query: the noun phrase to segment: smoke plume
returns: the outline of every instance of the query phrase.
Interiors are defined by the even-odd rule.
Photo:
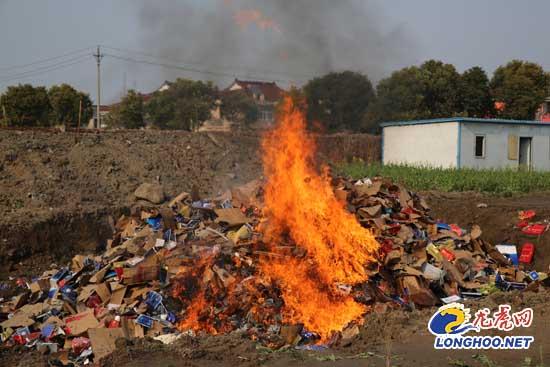
[[[311,78],[328,72],[348,69],[367,73],[372,80],[377,80],[399,65],[414,61],[413,47],[404,29],[397,27],[391,28],[376,3],[372,1],[350,0],[203,0],[166,0],[143,3],[140,14],[143,47],[167,59],[182,61],[195,68],[212,71],[210,74],[185,73],[181,71],[165,71],[164,78],[171,79],[179,76],[212,80],[221,85],[230,81],[233,77],[277,80],[282,84],[301,84]]]

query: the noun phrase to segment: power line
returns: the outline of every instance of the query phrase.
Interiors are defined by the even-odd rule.
[[[52,64],[40,67],[35,69],[22,72],[16,74],[1,76],[0,80],[4,81],[11,80],[36,74],[41,74],[48,71],[55,70],[68,64],[72,64],[74,62],[79,62],[87,59],[90,55],[82,55]]]
[[[297,78],[305,80],[315,77],[315,74],[292,73],[280,71],[260,69],[227,66],[213,65],[212,68],[230,71],[238,73],[255,73],[260,74],[283,75],[292,78]],[[188,65],[187,67],[194,65],[201,65],[203,64],[179,60],[172,60],[149,53],[145,52],[116,47],[102,45],[104,48],[124,53],[144,56],[174,64],[183,64]],[[235,73],[224,72],[227,74],[235,75]],[[224,73],[223,71],[218,73]],[[288,81],[287,79],[282,81]]]
[[[80,56],[80,57],[68,60],[58,63],[30,71],[25,72],[7,77],[2,79],[0,79],[0,83],[3,83],[19,79],[22,79],[30,77],[65,68],[81,63],[89,58],[89,56]]]
[[[23,69],[38,64],[45,63],[63,58],[69,56],[75,55],[75,54],[84,52],[85,51],[90,51],[92,47],[88,47],[76,50],[61,55],[48,58],[35,61],[27,64],[17,65],[5,67],[0,67],[0,70],[6,70]]]
[[[106,54],[104,55],[112,58],[129,62],[150,65],[190,72],[201,74],[229,77],[233,78],[237,76],[237,73],[230,73],[226,72],[209,70],[205,69],[201,69],[178,65],[165,63],[156,62],[145,60],[141,60],[129,57],[127,57],[111,54]],[[271,81],[286,82],[293,81],[290,79],[267,79],[259,77],[254,77],[254,79],[262,81]]]

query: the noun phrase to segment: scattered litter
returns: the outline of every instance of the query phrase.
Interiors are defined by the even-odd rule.
[[[512,262],[513,265],[518,265],[519,263],[518,255],[516,246],[512,244],[500,244],[496,246],[497,250]]]
[[[536,224],[532,224],[525,226],[527,227],[522,228],[522,232],[527,235],[535,236],[539,236],[543,234],[548,229],[548,225],[546,224],[542,224],[538,223]]]
[[[525,264],[529,264],[532,262],[534,255],[535,250],[535,246],[533,243],[527,242],[523,244],[520,255],[519,262]]]
[[[520,211],[518,212],[518,216],[520,220],[528,220],[532,219],[536,216],[536,212],[533,210],[523,210],[525,211]]]

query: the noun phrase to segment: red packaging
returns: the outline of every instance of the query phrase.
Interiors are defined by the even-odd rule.
[[[91,344],[89,339],[84,337],[77,337],[72,340],[71,344],[71,348],[74,354],[79,355],[86,349],[90,347]]]
[[[14,342],[17,344],[21,345],[25,345],[26,344],[28,340],[26,335],[15,335],[13,338]]]
[[[394,235],[398,235],[397,234],[401,228],[401,225],[397,223],[393,223],[388,226],[389,228],[388,230],[390,234]]]
[[[526,220],[531,219],[535,217],[536,213],[534,210],[526,210],[524,211],[519,211],[518,216],[520,220]]]
[[[453,232],[457,234],[458,236],[462,236],[463,232],[461,228],[458,225],[454,224],[450,224],[449,226]]]
[[[519,262],[525,264],[530,264],[532,261],[534,254],[535,250],[535,246],[533,243],[527,242],[525,243],[524,243],[522,247],[521,252],[519,259]]]
[[[391,240],[387,239],[385,239],[382,243],[381,249],[384,254],[387,254],[393,250],[393,243]]]
[[[116,315],[114,319],[110,321],[107,327],[108,328],[119,328],[120,326],[120,316]]]
[[[539,236],[543,234],[546,230],[547,226],[543,224],[534,224],[526,227],[522,229],[523,233],[528,235]]]
[[[452,261],[455,260],[456,257],[452,251],[444,248],[443,248],[439,250],[442,256],[446,258],[448,261]]]
[[[528,226],[529,224],[530,223],[526,220],[521,220],[523,221],[518,222],[517,227],[520,228],[524,228]]]
[[[116,273],[118,280],[122,280],[123,278],[124,269],[121,267],[114,269]]]
[[[98,307],[102,304],[101,298],[96,294],[94,293],[93,295],[89,297],[86,303],[86,306],[90,308],[94,309]]]

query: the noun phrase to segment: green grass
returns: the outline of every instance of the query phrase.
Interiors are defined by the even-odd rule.
[[[465,169],[450,169],[393,165],[367,164],[361,161],[354,161],[350,163],[336,165],[336,172],[343,175],[358,178],[379,176],[388,177],[414,191],[434,190],[448,192],[454,192],[473,191],[508,195],[519,193],[550,191],[550,172],[529,172],[506,169],[483,170]]]

